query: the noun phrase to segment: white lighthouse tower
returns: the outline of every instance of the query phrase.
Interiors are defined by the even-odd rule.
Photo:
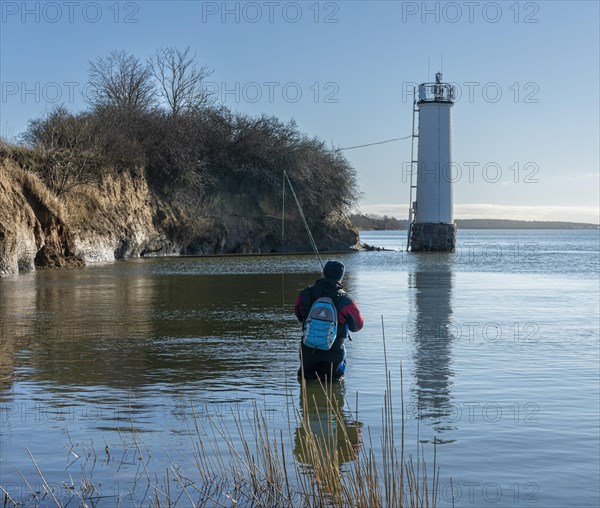
[[[442,74],[438,71],[435,83],[421,83],[418,88],[418,101],[415,96],[415,109],[418,113],[418,137],[418,152],[416,173],[417,179],[416,186],[411,182],[411,201],[412,199],[412,188],[416,187],[416,200],[412,204],[410,213],[409,240],[411,252],[450,251],[455,251],[456,237],[456,227],[453,214],[453,196],[452,183],[453,179],[451,113],[454,101],[454,90],[451,84],[442,82]]]

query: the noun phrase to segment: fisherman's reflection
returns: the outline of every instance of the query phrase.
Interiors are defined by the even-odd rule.
[[[345,406],[344,382],[325,383],[315,380],[302,383],[300,398],[301,420],[295,431],[294,444],[294,454],[299,463],[304,464],[306,473],[312,474],[320,481],[325,490],[334,490],[339,483],[343,464],[357,459],[362,439],[362,423],[356,420],[351,413]]]
[[[435,430],[441,433],[455,428],[456,412],[452,402],[452,379],[454,374],[452,368],[452,347],[455,340],[454,325],[452,321],[452,291],[454,275],[451,260],[435,263],[430,260],[421,259],[416,272],[410,274],[410,284],[415,290],[415,320],[409,331],[412,335],[414,345],[415,385],[412,389],[411,397],[413,414],[418,418],[431,421]]]

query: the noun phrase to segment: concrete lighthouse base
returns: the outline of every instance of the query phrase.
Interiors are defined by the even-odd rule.
[[[432,223],[413,223],[411,231],[410,245],[412,252],[454,252],[456,244],[456,224]]]

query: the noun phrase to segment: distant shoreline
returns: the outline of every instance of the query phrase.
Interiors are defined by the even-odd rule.
[[[544,230],[600,230],[600,225],[591,223],[568,222],[558,221],[538,221],[516,220],[494,219],[456,219],[456,224],[458,229],[498,229],[521,230],[543,229]],[[400,220],[392,217],[357,214],[349,216],[353,225],[362,231],[393,230],[407,230],[408,220]]]

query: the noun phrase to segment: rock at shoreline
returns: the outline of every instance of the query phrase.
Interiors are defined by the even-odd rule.
[[[65,255],[48,246],[43,246],[37,253],[34,259],[34,262],[36,269],[58,268],[71,267],[82,267],[86,265],[83,259],[74,255]]]

